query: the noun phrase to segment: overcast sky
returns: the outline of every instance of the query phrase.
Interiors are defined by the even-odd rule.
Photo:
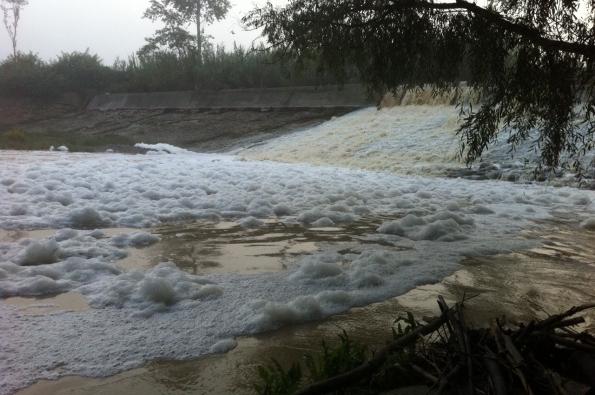
[[[74,50],[83,51],[88,48],[93,53],[97,53],[106,63],[111,64],[118,57],[125,58],[140,48],[144,43],[144,38],[152,35],[158,26],[147,20],[142,19],[143,12],[147,7],[150,0],[29,0],[29,5],[24,9],[19,30],[19,50],[25,52],[33,51],[45,59],[54,58],[63,51],[69,52]],[[206,33],[214,36],[216,43],[223,43],[230,48],[235,40],[239,44],[248,45],[259,36],[257,32],[246,32],[241,29],[240,18],[256,5],[263,5],[267,0],[232,0],[233,7],[227,19],[206,27]],[[6,31],[2,24],[0,34],[0,59],[6,58],[12,50]],[[287,0],[272,0],[276,4],[283,4]]]

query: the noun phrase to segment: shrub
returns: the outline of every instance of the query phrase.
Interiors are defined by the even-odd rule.
[[[86,95],[95,93],[104,89],[108,84],[109,68],[103,65],[98,55],[91,55],[88,50],[83,52],[62,53],[56,60],[50,64],[49,69],[56,81],[58,86],[56,88],[60,93],[70,92],[74,92]]]
[[[20,54],[16,56],[12,56],[0,63],[0,92],[3,96],[20,97],[30,97],[41,98],[50,97],[56,94],[53,88],[54,81],[48,73],[48,67],[37,55],[30,53],[28,54]]]
[[[0,63],[0,95],[8,97],[25,97],[37,99],[47,99],[61,96],[65,93],[77,93],[83,97],[88,97],[101,92],[137,92],[191,90],[197,87],[201,89],[256,88],[281,87],[285,86],[331,84],[337,83],[337,79],[321,72],[315,67],[313,62],[280,62],[277,54],[262,47],[255,50],[247,50],[242,47],[234,46],[233,51],[226,51],[223,46],[205,48],[203,66],[197,67],[195,54],[180,54],[170,51],[155,51],[132,56],[126,61],[117,60],[112,67],[105,66],[99,57],[87,51],[81,52],[62,53],[57,59],[46,63],[34,54],[21,54],[7,59]],[[353,82],[355,73],[343,82]]]

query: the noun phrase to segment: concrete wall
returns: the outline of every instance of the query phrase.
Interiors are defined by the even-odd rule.
[[[269,108],[273,109],[324,108],[359,108],[377,104],[369,98],[364,87],[356,84],[342,86],[273,88],[263,89],[242,89],[211,91],[158,92],[152,93],[114,94],[105,94],[96,96],[88,106],[88,110],[99,110],[103,111],[129,109],[256,109]]]

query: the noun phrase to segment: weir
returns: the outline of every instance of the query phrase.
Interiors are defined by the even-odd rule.
[[[158,109],[229,110],[291,109],[331,108],[346,109],[357,109],[377,104],[378,100],[371,99],[364,86],[357,84],[349,84],[342,86],[317,86],[289,87],[254,89],[229,89],[214,91],[193,91],[102,94],[93,98],[86,109],[91,110],[107,111],[112,110]]]

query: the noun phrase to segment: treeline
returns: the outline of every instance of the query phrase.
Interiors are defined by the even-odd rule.
[[[263,48],[256,50],[247,50],[241,47],[236,47],[231,51],[227,51],[221,46],[207,51],[203,56],[203,63],[199,68],[194,55],[182,56],[172,52],[154,52],[144,56],[133,55],[127,60],[118,60],[111,66],[105,65],[97,55],[86,52],[64,53],[52,61],[44,61],[34,54],[21,54],[10,57],[0,63],[0,96],[9,97],[22,97],[38,99],[49,99],[68,93],[76,93],[85,97],[100,93],[167,91],[201,89],[220,89],[272,87],[333,84],[338,82],[336,78],[324,73],[316,68],[313,63],[281,62],[276,54]]]

